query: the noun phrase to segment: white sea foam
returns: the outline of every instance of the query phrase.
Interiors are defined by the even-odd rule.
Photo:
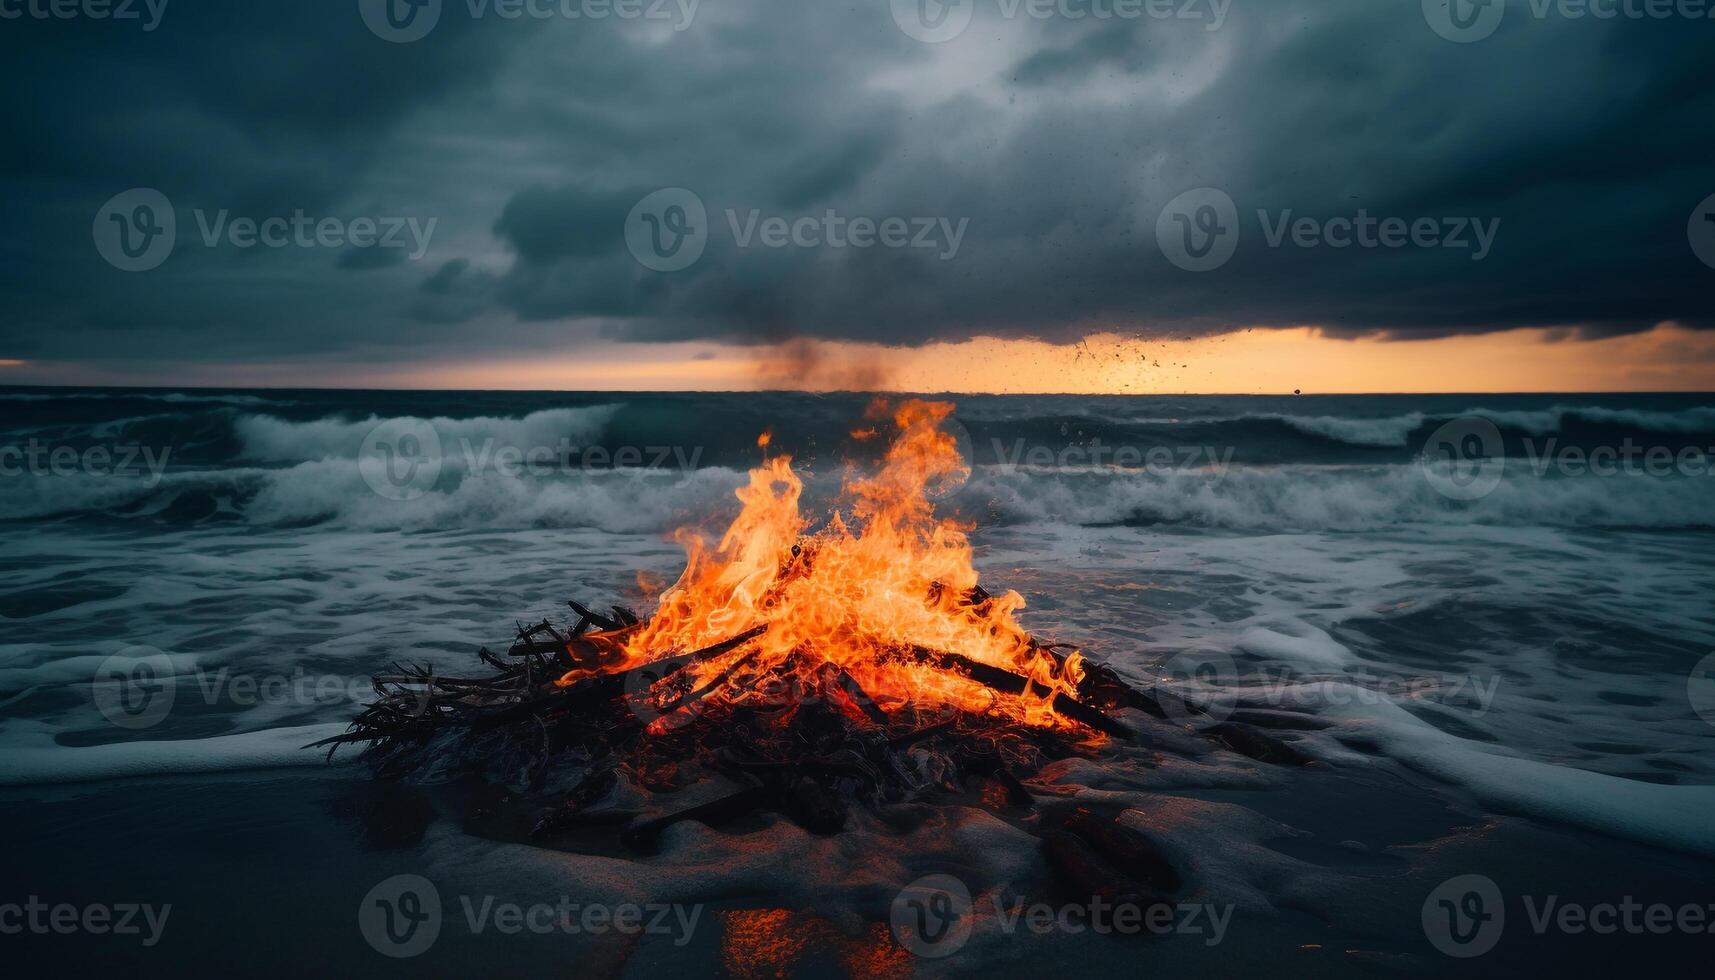
[[[1371,447],[1407,447],[1411,435],[1428,422],[1467,417],[1485,418],[1501,427],[1540,437],[1562,431],[1570,419],[1628,427],[1646,432],[1667,433],[1715,432],[1715,408],[1699,407],[1673,412],[1562,405],[1542,410],[1494,410],[1480,407],[1453,413],[1412,412],[1398,415],[1375,417],[1303,416],[1284,414],[1251,415],[1245,417],[1277,420],[1302,432],[1353,445]]]
[[[1427,417],[1421,411],[1402,415],[1372,418],[1323,416],[1310,417],[1279,414],[1250,417],[1277,420],[1299,431],[1353,445],[1371,447],[1402,447],[1407,445],[1408,436],[1424,424]]]
[[[1091,525],[1133,522],[1183,524],[1239,529],[1368,530],[1408,524],[1592,527],[1715,527],[1715,486],[1710,477],[1660,478],[1643,475],[1550,479],[1534,478],[1520,460],[1491,495],[1469,502],[1452,501],[1438,492],[1417,464],[1381,466],[1259,466],[1160,472],[1114,469],[1104,474],[1073,474],[1000,467],[979,468],[960,499],[975,507],[985,507],[1004,520]]]
[[[344,732],[347,725],[336,723],[292,728],[275,728],[201,739],[117,742],[103,745],[72,748],[54,744],[51,730],[35,725],[12,725],[0,733],[0,785],[23,785],[64,782],[82,782],[140,776],[218,772],[325,764],[323,754],[304,750],[303,745]]]
[[[1353,730],[1374,739],[1387,755],[1429,775],[1466,788],[1486,803],[1614,836],[1715,858],[1715,785],[1676,786],[1658,785],[1504,754],[1507,750],[1457,737],[1440,730],[1392,702],[1371,700],[1360,708],[1336,703],[1328,706],[1327,714],[1345,714]]]
[[[658,532],[730,508],[732,493],[744,480],[742,474],[718,467],[691,471],[619,470],[579,470],[548,476],[515,476],[492,472],[472,474],[450,466],[434,490],[414,499],[396,500],[379,496],[364,482],[354,461],[332,459],[305,463],[270,474],[259,493],[246,505],[245,518],[257,524],[283,524],[325,521],[352,528],[427,530],[464,527],[593,527],[616,532]]]
[[[1522,459],[1509,462],[1505,478],[1491,494],[1470,502],[1450,500],[1438,492],[1418,465],[1358,466],[1242,466],[1175,471],[1149,471],[1096,467],[1054,471],[1025,467],[979,467],[952,505],[984,522],[1102,526],[1135,522],[1249,530],[1376,530],[1414,525],[1615,528],[1715,528],[1715,477],[1627,475],[1537,478]],[[103,511],[153,518],[189,494],[212,499],[216,510],[255,525],[327,523],[354,528],[427,530],[466,527],[592,527],[621,532],[666,531],[684,523],[729,515],[743,473],[719,466],[694,470],[578,469],[543,474],[469,471],[465,459],[448,458],[437,485],[413,500],[380,497],[364,481],[355,460],[332,458],[283,466],[170,472],[160,481],[80,473],[0,480],[0,519],[14,520]]]
[[[1352,660],[1350,651],[1332,639],[1325,631],[1305,623],[1295,623],[1278,629],[1254,627],[1243,634],[1237,642],[1238,649],[1261,658],[1286,662],[1313,669],[1336,668],[1349,664]]]

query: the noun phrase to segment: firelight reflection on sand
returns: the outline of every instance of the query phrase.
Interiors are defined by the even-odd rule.
[[[825,670],[842,668],[881,709],[907,704],[997,714],[1026,724],[1058,727],[1069,724],[1055,713],[1052,702],[1060,693],[1075,698],[1082,670],[1078,652],[1061,659],[1039,647],[1013,617],[1025,601],[1016,591],[972,603],[978,577],[965,527],[934,514],[933,496],[970,475],[953,436],[939,428],[955,407],[950,403],[909,400],[894,407],[872,402],[865,424],[892,428],[893,440],[877,472],[847,476],[842,495],[843,507],[816,530],[799,510],[803,485],[788,455],[766,457],[737,494],[743,509],[714,547],[692,531],[679,532],[688,560],[679,581],[664,593],[652,620],[625,641],[623,659],[594,670],[575,670],[561,679],[562,685],[717,645],[763,625],[767,632],[727,654],[685,668],[698,670],[695,687],[717,680],[741,658],[756,672],[771,672],[814,688]],[[1030,678],[1037,687],[1018,695],[1001,694],[962,675],[912,659],[913,650],[950,652]]]

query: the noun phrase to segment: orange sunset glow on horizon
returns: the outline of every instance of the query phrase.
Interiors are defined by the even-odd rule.
[[[1715,334],[1662,325],[1645,333],[1587,340],[1548,330],[1519,330],[1422,340],[1342,340],[1310,328],[1246,330],[1199,338],[1134,338],[1098,334],[1074,345],[988,338],[910,348],[807,340],[768,347],[690,343],[587,342],[565,355],[457,362],[337,362],[333,364],[238,364],[216,368],[188,366],[158,373],[131,368],[114,375],[85,366],[70,369],[31,360],[0,360],[0,379],[17,384],[189,384],[270,388],[423,388],[434,390],[743,391],[947,391],[953,393],[1066,393],[1070,395],[1265,395],[1269,393],[1474,393],[1490,391],[1715,391]]]
[[[836,390],[1020,394],[1185,394],[1561,392],[1715,390],[1715,334],[1666,325],[1644,333],[1589,340],[1558,331],[1530,329],[1424,340],[1344,339],[1328,336],[1313,328],[1254,329],[1196,338],[1141,338],[1099,333],[1073,345],[989,337],[911,348],[805,339],[782,345],[753,347],[695,342],[655,344],[586,340],[564,355],[441,363],[247,364],[105,371],[81,365],[70,371],[48,362],[2,359],[0,379],[19,384],[195,385],[213,387],[356,387],[405,389],[658,391]]]

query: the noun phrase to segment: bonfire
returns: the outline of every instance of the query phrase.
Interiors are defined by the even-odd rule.
[[[1039,642],[1017,622],[1026,600],[1014,591],[992,593],[980,586],[967,526],[936,513],[935,498],[970,475],[953,437],[941,428],[954,406],[912,399],[892,407],[877,402],[856,438],[890,440],[878,468],[846,478],[837,509],[817,525],[801,509],[804,484],[788,455],[771,455],[768,435],[758,439],[764,458],[737,494],[742,509],[717,542],[682,530],[687,565],[646,621],[622,606],[605,613],[572,601],[574,621],[521,626],[507,656],[478,651],[495,673],[475,680],[440,676],[427,667],[401,667],[374,680],[378,697],[328,749],[358,742],[383,776],[432,778],[471,773],[518,788],[546,803],[532,836],[541,842],[623,822],[622,841],[635,849],[652,850],[662,830],[683,819],[716,823],[759,811],[776,811],[816,834],[838,833],[854,808],[940,799],[1029,812],[1037,801],[1027,782],[1050,760],[1099,754],[1138,735],[1116,712],[1166,719],[1161,691],[1140,692],[1071,645]],[[1075,877],[1111,881],[1087,869],[1130,865],[1130,879],[1163,882],[1162,863],[1132,831],[1080,810],[1042,831],[1051,864]],[[1196,708],[1175,700],[1180,719]]]

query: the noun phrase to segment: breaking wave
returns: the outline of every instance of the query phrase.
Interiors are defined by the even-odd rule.
[[[1490,495],[1471,502],[1452,501],[1439,493],[1418,465],[1373,467],[1268,466],[1231,468],[1224,471],[1117,471],[1076,474],[1001,468],[979,469],[962,497],[1004,523],[1059,523],[1080,525],[1171,524],[1250,530],[1370,530],[1405,524],[1471,524],[1611,528],[1715,528],[1715,485],[1708,476],[1667,479],[1644,476],[1543,480],[1514,467]]]
[[[1521,465],[1511,468],[1491,495],[1466,503],[1440,495],[1418,465],[1378,466],[1269,466],[1163,471],[1087,468],[1075,471],[979,466],[967,486],[945,505],[983,524],[1174,525],[1241,530],[1362,531],[1405,525],[1458,525],[1591,528],[1715,528],[1715,487],[1708,476],[1537,478]],[[270,526],[328,525],[360,529],[449,530],[467,527],[584,527],[624,533],[658,533],[731,515],[744,472],[738,468],[708,467],[692,470],[582,469],[539,475],[473,471],[451,458],[434,488],[410,500],[389,499],[370,488],[354,460],[328,458],[274,469],[254,467],[167,474],[159,483],[95,476],[0,481],[0,520],[85,517],[181,524],[228,521]],[[810,496],[831,494],[835,476],[810,480]]]
[[[1478,407],[1463,412],[1427,414],[1421,411],[1375,418],[1273,414],[1244,416],[1248,418],[1278,421],[1298,431],[1356,446],[1375,447],[1409,447],[1412,436],[1430,424],[1437,425],[1457,418],[1470,417],[1486,418],[1500,428],[1534,436],[1555,435],[1578,423],[1623,427],[1645,433],[1682,434],[1715,432],[1715,408],[1696,408],[1675,412],[1588,407],[1558,406],[1542,410],[1492,410]]]

